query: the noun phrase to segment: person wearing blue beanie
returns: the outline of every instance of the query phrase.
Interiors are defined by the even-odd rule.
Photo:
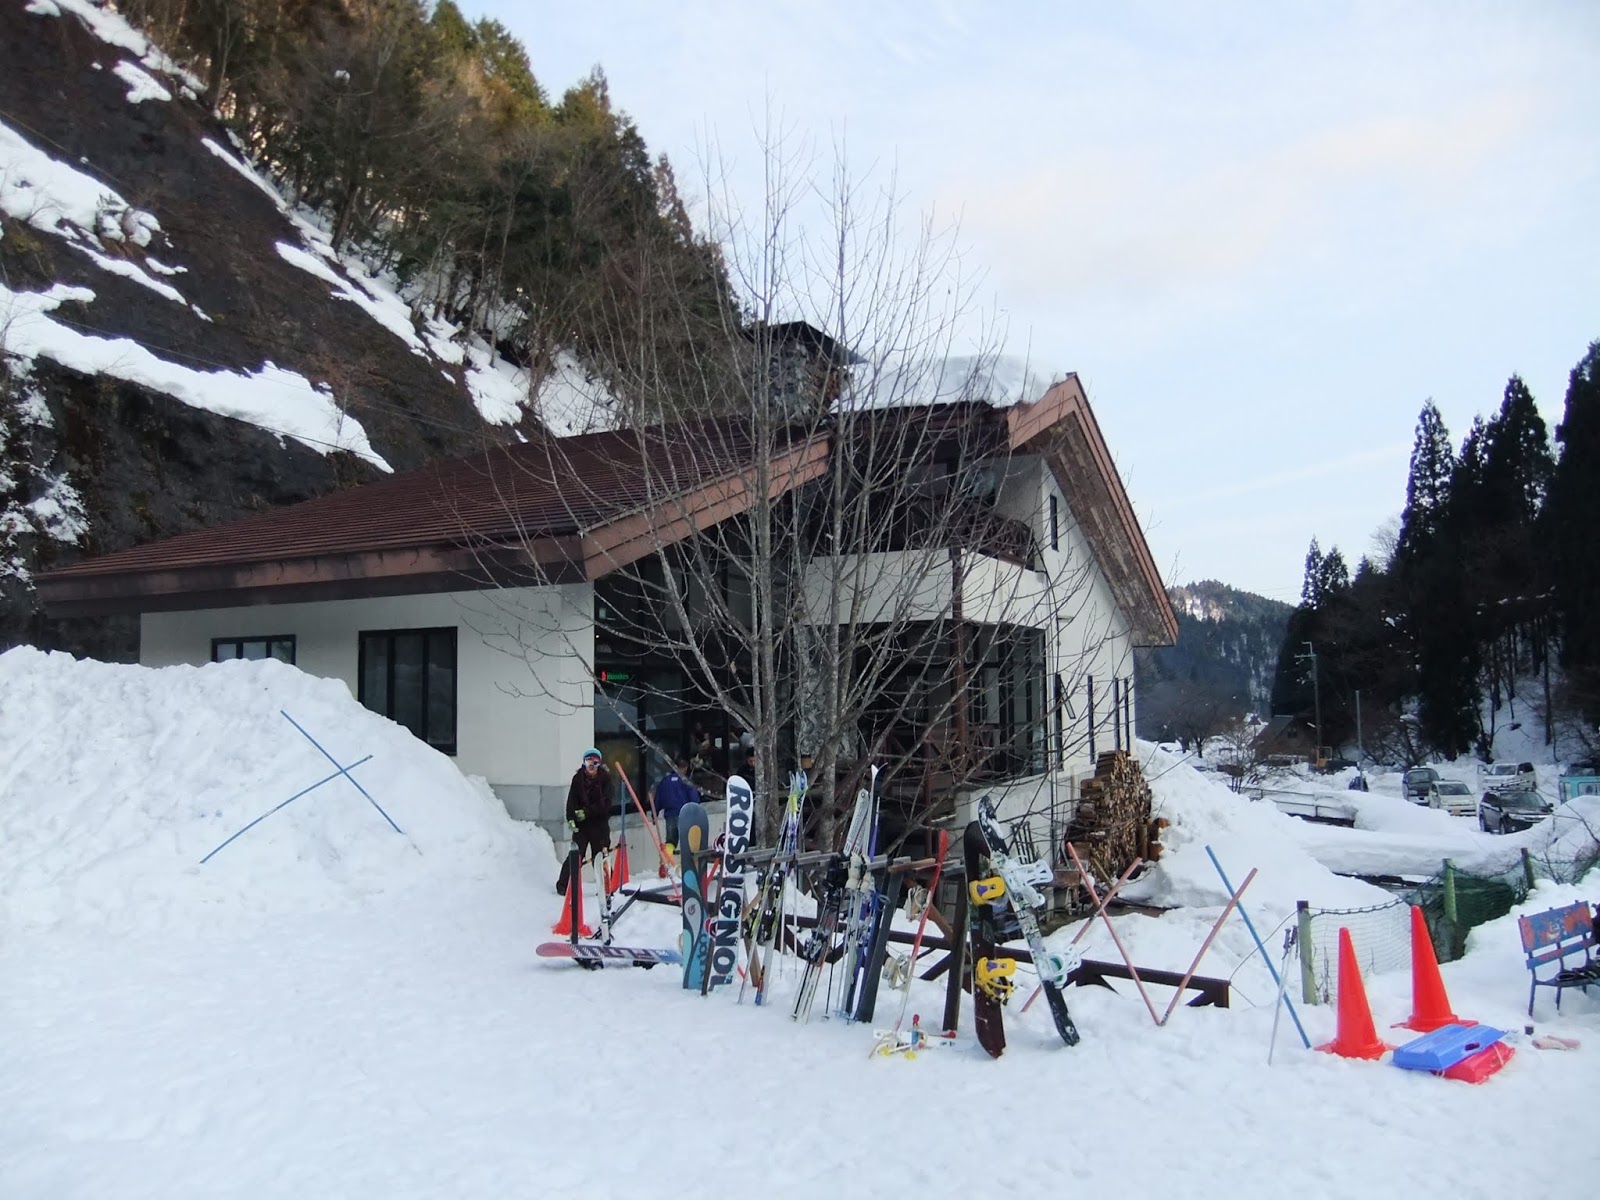
[[[610,811],[613,794],[612,776],[603,763],[600,751],[592,746],[584,752],[582,764],[571,780],[565,810],[567,823],[580,856],[580,861],[610,852]],[[571,858],[564,860],[556,890],[560,895],[566,892]]]

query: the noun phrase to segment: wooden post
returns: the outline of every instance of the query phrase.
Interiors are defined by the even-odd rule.
[[[1316,1005],[1319,1001],[1315,978],[1315,968],[1311,942],[1312,922],[1308,902],[1302,900],[1297,902],[1297,938],[1299,949],[1303,1001],[1308,1005]]]
[[[952,923],[952,942],[943,1026],[943,1031],[948,1034],[954,1034],[958,1027],[967,944],[968,902],[967,889],[964,883],[957,890],[957,898]]]
[[[1535,887],[1534,867],[1528,849],[1524,846],[1520,852],[1521,861],[1525,882],[1530,891]]]

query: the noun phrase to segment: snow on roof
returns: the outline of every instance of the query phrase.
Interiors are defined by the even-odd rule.
[[[0,654],[0,755],[8,764],[0,785],[0,932],[68,926],[196,928],[267,913],[358,907],[370,898],[421,883],[473,876],[496,858],[552,853],[546,835],[511,820],[487,787],[467,781],[449,759],[356,702],[343,682],[315,677],[273,660],[158,669],[108,664],[22,647]],[[274,813],[201,865],[201,859],[237,831],[335,770],[326,757],[285,717],[286,712],[345,767],[372,756],[350,773],[403,833],[398,833],[348,779],[335,778]]]
[[[999,408],[1038,401],[1055,381],[1065,378],[1068,372],[1045,372],[1025,358],[999,354],[912,359],[854,367],[845,396],[838,402],[841,408],[905,407],[978,401]]]

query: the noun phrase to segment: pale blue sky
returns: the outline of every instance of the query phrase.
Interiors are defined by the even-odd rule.
[[[824,152],[843,137],[854,171],[894,173],[908,204],[959,219],[967,267],[984,271],[980,299],[1004,317],[1012,349],[1083,378],[1163,571],[1174,583],[1207,576],[1282,599],[1297,599],[1304,548],[1313,534],[1359,558],[1374,528],[1403,504],[1405,468],[1417,411],[1431,395],[1458,441],[1474,414],[1497,407],[1507,376],[1522,373],[1553,425],[1570,371],[1600,327],[1600,3],[1249,4],[659,3],[625,0],[585,5],[464,0],[468,15],[496,15],[526,43],[535,72],[554,97],[598,62],[654,152],[665,151],[688,182],[713,142],[732,164],[731,184],[754,205],[762,192],[757,132],[771,113]]]

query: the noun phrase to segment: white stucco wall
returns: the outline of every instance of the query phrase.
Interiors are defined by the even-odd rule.
[[[583,664],[593,657],[592,589],[588,584],[536,589],[512,589],[143,614],[139,660],[146,666],[209,663],[212,639],[294,635],[298,669],[344,682],[353,697],[358,695],[358,635],[364,631],[451,627],[457,630],[457,764],[464,773],[486,777],[515,817],[558,821],[568,782],[593,734],[592,685]]]

